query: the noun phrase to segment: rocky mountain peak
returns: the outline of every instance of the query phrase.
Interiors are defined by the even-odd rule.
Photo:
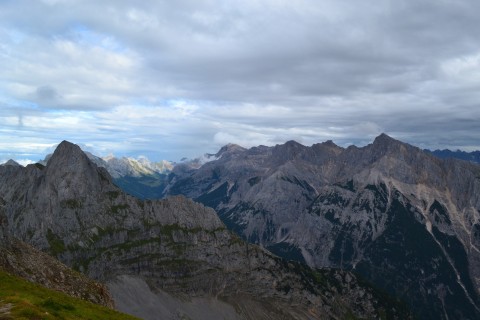
[[[303,145],[294,140],[290,140],[286,142],[285,145],[291,147],[298,147],[302,146],[303,148]]]
[[[384,133],[383,133],[374,139],[373,143],[363,148],[357,149],[364,153],[364,155],[371,158],[371,160],[375,161],[382,157],[386,155],[397,157],[408,152],[413,152],[413,147],[408,144],[395,139],[391,137]],[[420,151],[417,147],[416,149]]]
[[[326,146],[333,147],[338,147],[338,145],[336,145],[332,140],[328,140],[322,143],[322,144]]]
[[[308,148],[301,144],[293,140],[289,140],[285,144],[277,145],[273,148],[272,153],[273,157],[277,163],[284,163],[295,158],[305,152]]]
[[[327,141],[321,143],[317,143],[312,145],[312,148],[316,153],[321,154],[330,154],[332,153],[336,155],[340,154],[344,149],[336,144],[331,140],[327,140]]]
[[[107,182],[112,180],[106,169],[100,168],[88,158],[78,145],[72,143],[67,141],[62,141],[58,146],[48,161],[45,173],[45,179],[53,186],[57,186],[57,192],[66,196],[74,196],[85,195],[93,192],[103,185]]]
[[[217,154],[214,156],[219,157],[227,153],[232,153],[245,151],[246,149],[236,144],[229,143],[221,148],[217,153]]]
[[[57,167],[59,166],[61,167],[70,166],[80,161],[83,162],[88,162],[88,158],[78,145],[72,143],[67,141],[62,141],[58,146],[48,161],[48,165]]]
[[[283,146],[288,152],[291,152],[295,154],[305,150],[308,148],[295,140],[289,140],[291,141],[287,141]]]
[[[372,145],[377,148],[387,149],[393,147],[391,146],[396,146],[404,143],[400,141],[395,139],[384,133],[381,133],[380,135],[375,138]]]
[[[75,153],[80,154],[84,154],[84,153],[79,146],[71,142],[64,140],[57,146],[57,147],[54,153],[54,155],[60,153],[68,153],[73,154]]]
[[[4,162],[3,166],[8,166],[21,167],[21,165],[15,161],[11,159],[9,160],[5,163]]]

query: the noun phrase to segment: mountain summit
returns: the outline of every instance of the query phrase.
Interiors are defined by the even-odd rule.
[[[84,169],[78,166],[90,164],[88,158],[78,145],[71,143],[67,141],[62,141],[57,147],[49,160],[50,167],[59,167],[63,169],[69,170],[75,166],[79,169]]]
[[[15,161],[11,159],[9,160],[3,164],[1,165],[6,166],[12,166],[16,167],[21,166],[20,164]]]
[[[382,145],[388,145],[386,146],[396,143],[401,143],[401,142],[391,137],[385,133],[381,133],[380,135],[375,138],[373,144]]]
[[[43,178],[39,183],[41,184],[37,191],[43,193],[38,196],[41,201],[56,199],[62,203],[69,203],[87,201],[94,201],[96,193],[100,193],[105,190],[113,189],[111,186],[111,178],[106,169],[96,166],[78,146],[67,141],[63,141],[58,146],[48,161],[46,168],[40,173]],[[48,212],[52,212],[56,211],[49,209],[50,204],[43,202],[42,207]]]
[[[217,158],[222,156],[223,154],[228,153],[241,152],[246,150],[246,149],[236,144],[231,144],[231,143],[224,146],[219,150],[215,156],[217,157]]]

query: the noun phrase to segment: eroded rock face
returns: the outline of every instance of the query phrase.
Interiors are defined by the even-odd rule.
[[[49,255],[42,252],[23,242],[16,239],[10,235],[6,227],[7,223],[6,217],[0,211],[0,268],[8,272],[45,287],[59,291],[76,298],[80,298],[94,303],[113,308],[114,304],[106,286],[90,279],[84,275],[74,271]]]
[[[96,279],[113,284],[127,276],[145,281],[153,293],[166,292],[170,295],[184,299],[218,299],[233,307],[240,319],[309,319],[342,318],[353,316],[374,319],[386,314],[393,319],[409,318],[409,314],[396,302],[385,298],[378,292],[361,282],[350,272],[330,270],[313,270],[301,264],[283,260],[257,246],[248,244],[227,230],[214,211],[182,196],[177,196],[157,201],[141,201],[124,193],[112,184],[107,172],[93,164],[77,146],[63,141],[45,166],[33,165],[11,169],[0,168],[0,195],[5,201],[5,212],[8,218],[10,231],[16,236],[52,254],[68,265]],[[239,148],[232,148],[231,152],[238,152]]]
[[[174,171],[165,194],[183,194],[217,210],[224,223],[250,242],[258,243],[281,256],[305,262],[311,266],[340,268],[357,272],[380,287],[409,302],[422,319],[479,318],[480,256],[480,166],[457,160],[441,160],[419,149],[381,134],[372,144],[362,148],[340,148],[330,141],[307,147],[292,141],[273,147],[260,146],[246,150],[237,148],[225,153],[217,160],[206,164],[196,171]]]

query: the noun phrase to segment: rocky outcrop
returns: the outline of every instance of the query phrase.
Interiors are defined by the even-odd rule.
[[[351,317],[405,319],[410,315],[397,301],[391,300],[356,278],[352,273],[338,270],[314,270],[298,263],[285,261],[255,245],[248,244],[227,230],[214,211],[182,196],[156,201],[141,201],[124,193],[113,184],[107,172],[93,164],[78,146],[63,141],[45,166],[37,165],[15,168],[0,168],[0,195],[5,201],[5,212],[8,218],[10,231],[16,236],[57,257],[63,262],[93,278],[108,283],[115,297],[121,302],[121,291],[130,285],[132,290],[146,283],[155,298],[165,293],[171,297],[194,303],[203,299],[222,302],[216,314],[222,314],[226,303],[242,319],[337,319]],[[140,301],[140,305],[118,305],[122,309],[133,313],[148,307]],[[174,319],[179,313],[172,312],[170,304],[164,317]]]
[[[5,216],[0,211],[0,268],[10,273],[23,278],[31,282],[39,284],[50,289],[62,292],[70,296],[81,299],[112,308],[115,306],[106,286],[90,279],[84,275],[72,270],[49,255],[42,252],[23,242],[16,239],[8,233],[6,226],[7,221]]]
[[[371,144],[362,148],[352,146],[344,149],[329,141],[307,147],[293,141],[272,147],[259,146],[247,150],[236,148],[197,170],[183,172],[174,170],[166,191],[167,195],[183,194],[217,210],[224,223],[250,242],[257,243],[283,257],[304,262],[314,267],[330,267],[354,271],[389,292],[407,301],[422,319],[480,318],[480,230],[480,167],[472,163],[455,160],[441,160],[417,148],[382,134]]]

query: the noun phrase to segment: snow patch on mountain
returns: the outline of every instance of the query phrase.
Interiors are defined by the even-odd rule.
[[[108,156],[100,159],[105,163],[105,167],[114,178],[129,176],[133,177],[150,176],[169,173],[173,168],[174,164],[166,160],[162,160],[158,162],[152,162],[147,158],[143,156],[136,158],[131,158],[127,157],[117,158],[112,155]]]

